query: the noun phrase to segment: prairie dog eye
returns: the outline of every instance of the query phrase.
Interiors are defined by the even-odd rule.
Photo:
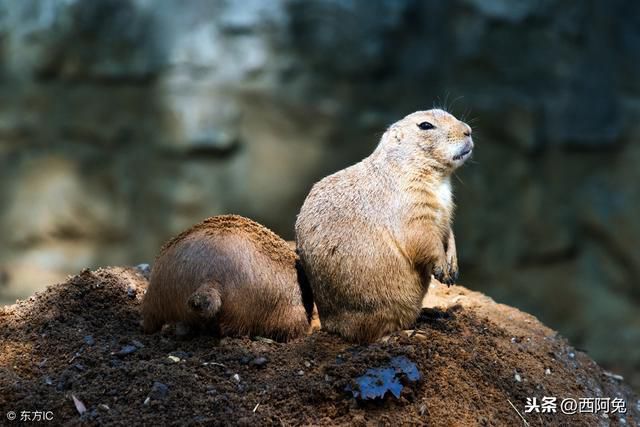
[[[434,125],[429,122],[425,122],[422,122],[417,125],[421,130],[427,130],[434,129],[435,127]]]

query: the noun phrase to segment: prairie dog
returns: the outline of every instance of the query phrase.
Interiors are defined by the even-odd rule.
[[[308,332],[313,302],[297,262],[297,257],[293,249],[282,239],[265,227],[249,219],[235,215],[223,215],[206,219],[172,239],[163,246],[152,268],[149,286],[142,303],[143,329],[148,333],[156,332],[166,323],[180,322],[194,328],[205,328],[220,335],[258,335],[284,341],[304,335]]]
[[[362,161],[325,178],[314,185],[303,205],[296,222],[296,239],[298,252],[311,286],[323,329],[342,335],[346,339],[359,342],[371,342],[395,330],[406,328],[415,322],[432,274],[440,281],[449,285],[456,281],[458,274],[457,259],[454,236],[451,227],[454,208],[450,176],[472,154],[473,144],[470,127],[442,109],[414,112],[388,128],[374,152]]]

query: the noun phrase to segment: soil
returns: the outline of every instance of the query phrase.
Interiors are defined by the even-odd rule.
[[[136,269],[115,267],[84,272],[12,306],[0,310],[0,414],[8,426],[19,422],[5,420],[5,412],[15,411],[19,420],[22,411],[50,411],[56,424],[108,425],[129,423],[151,425],[175,424],[186,425],[336,425],[401,424],[447,426],[474,425],[510,426],[527,425],[638,425],[640,418],[640,399],[619,377],[601,369],[588,355],[570,346],[567,341],[529,315],[456,285],[450,288],[434,283],[424,304],[427,308],[414,330],[398,332],[377,343],[365,346],[351,344],[321,331],[290,343],[277,343],[257,337],[218,338],[207,336],[180,337],[167,327],[161,334],[144,335],[140,327],[140,304],[147,282]],[[406,382],[398,399],[388,393],[384,399],[359,401],[348,388],[370,368],[384,366],[395,356],[404,356],[418,367],[421,379],[414,383]],[[627,413],[563,414],[558,405],[563,398],[623,398]],[[526,398],[557,397],[558,408],[556,413],[525,413]]]

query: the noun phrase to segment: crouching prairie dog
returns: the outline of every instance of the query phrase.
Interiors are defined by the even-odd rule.
[[[224,215],[209,218],[185,231],[165,244],[162,248],[153,266],[147,291],[142,302],[143,330],[148,333],[156,332],[166,323],[180,323],[192,328],[200,329],[204,328],[218,335],[256,335],[284,341],[304,335],[309,331],[313,304],[309,288],[299,267],[295,251],[282,239],[265,227],[249,219],[235,215]]]
[[[440,281],[450,285],[456,281],[458,272],[455,242],[451,227],[454,208],[450,176],[471,154],[473,147],[470,127],[445,111],[436,109],[412,113],[388,128],[373,153],[360,162],[325,178],[315,184],[306,199],[296,221],[296,237],[298,252],[311,286],[323,329],[357,342],[371,342],[395,330],[407,328],[415,322],[432,274]]]

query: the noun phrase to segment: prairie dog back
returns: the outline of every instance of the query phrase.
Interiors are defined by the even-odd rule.
[[[285,241],[266,228],[244,217],[233,215],[224,215],[207,219],[182,233],[163,246],[151,271],[150,284],[142,304],[143,328],[148,334],[157,331],[166,323],[181,322],[195,328],[205,328],[222,335],[259,335],[285,341],[305,334],[308,330],[312,303],[310,296],[300,285],[296,254]]]

